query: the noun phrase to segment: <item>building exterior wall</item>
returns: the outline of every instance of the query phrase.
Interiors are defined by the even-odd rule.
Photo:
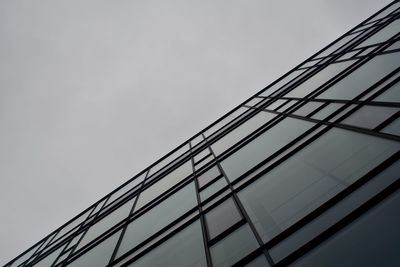
[[[5,266],[29,266],[100,266],[261,266],[399,266],[400,226],[400,180],[400,3],[396,1],[368,19],[252,97],[81,213]]]

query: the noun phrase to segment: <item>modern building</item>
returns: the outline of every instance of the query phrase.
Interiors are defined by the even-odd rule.
[[[9,267],[26,266],[44,267],[49,266],[91,267],[118,266],[172,266],[323,266],[400,266],[400,30],[400,2],[395,1],[366,20],[222,117],[46,237],[5,266]]]

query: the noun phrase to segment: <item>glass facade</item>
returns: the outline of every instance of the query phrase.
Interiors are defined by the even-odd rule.
[[[45,266],[63,267],[68,266],[124,267],[149,266],[193,267],[246,266],[400,266],[399,196],[400,192],[400,1],[395,1],[357,26],[270,85],[200,132],[91,206],[10,262],[4,267]]]

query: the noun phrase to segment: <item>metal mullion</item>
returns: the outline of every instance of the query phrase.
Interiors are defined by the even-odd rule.
[[[194,158],[192,155],[191,159],[192,163],[192,168],[194,176],[194,182],[196,190],[196,196],[198,205],[199,215],[201,226],[203,239],[203,243],[206,257],[207,265],[208,267],[212,267],[212,263],[211,256],[207,243],[207,229],[205,220],[202,208],[200,195],[199,193],[200,189],[198,182],[198,177],[196,173],[195,166]],[[189,149],[192,151],[192,147],[190,143]],[[210,153],[207,157],[211,155]]]
[[[252,232],[260,247],[263,245],[263,242],[255,227],[251,221],[249,216],[248,215],[236,193],[233,187],[221,165],[219,160],[217,157],[216,162],[216,164],[228,184],[229,188],[232,193],[232,197],[234,201],[234,202],[242,216],[249,226]],[[263,250],[263,252],[268,261],[270,265],[273,265],[273,261],[271,257],[268,252],[269,251]],[[213,150],[210,145],[210,148],[209,148],[211,152],[214,156],[216,159],[216,156]],[[207,143],[207,138],[206,141]]]

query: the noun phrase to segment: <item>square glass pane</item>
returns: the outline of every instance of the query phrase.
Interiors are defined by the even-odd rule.
[[[391,53],[378,56],[368,61],[363,65],[355,70],[349,75],[345,77],[330,88],[316,98],[340,99],[348,100],[352,99],[358,95],[383,78],[398,67],[400,66],[400,53]]]
[[[142,207],[147,204],[151,201],[177,184],[193,173],[192,164],[190,160],[189,160],[168,174],[160,180],[155,183],[140,193],[138,201],[136,205],[136,211]]]
[[[286,96],[289,97],[304,97],[325,83],[329,80],[337,75],[351,65],[355,61],[348,61],[344,62],[338,63],[328,65],[327,67],[315,74],[309,78],[304,82],[289,92]]]
[[[220,175],[220,173],[217,166],[214,166],[202,174],[197,178],[198,180],[199,186],[200,188],[204,186],[214,179]]]
[[[198,267],[207,266],[201,227],[199,221],[196,221],[179,232],[140,258],[128,266],[137,267]]]
[[[105,267],[108,263],[115,248],[117,242],[121,232],[117,232],[110,237],[103,241],[87,252],[66,266],[70,267],[85,267],[92,266],[101,267]]]
[[[375,128],[377,126],[394,114],[400,109],[396,108],[390,107],[374,106],[364,106],[358,110],[340,123],[361,127],[371,129]]]
[[[132,208],[135,198],[134,198],[121,206],[111,213],[96,223],[88,229],[83,238],[79,243],[78,248],[81,248],[89,243],[109,229],[121,221],[127,218]]]
[[[400,266],[400,258],[398,252],[400,245],[400,214],[398,211],[400,204],[400,193],[398,192],[383,201],[356,220],[334,235],[317,247],[289,266],[297,266],[295,267],[305,266],[309,267],[316,266],[322,266],[326,267],[335,266],[351,267],[356,266],[370,267],[379,266]]]
[[[339,192],[364,175],[394,153],[400,148],[400,144],[397,142],[361,134],[355,132],[334,128],[283,163],[240,191],[238,195],[248,214],[262,238],[266,242],[293,224]]]
[[[218,155],[220,154],[233,145],[257,129],[261,126],[265,124],[276,116],[276,115],[270,113],[264,112],[260,112],[255,115],[230,132],[213,144],[211,146],[215,154]]]
[[[290,118],[285,118],[285,119],[253,140],[221,162],[221,164],[229,180],[233,181],[265,159],[280,149],[294,139],[312,127],[314,124],[306,121]]]
[[[258,248],[258,244],[249,226],[247,224],[242,226],[218,242],[210,248],[211,258],[212,258],[213,266],[224,267],[232,265],[245,256],[250,253],[257,248]]]
[[[242,217],[234,202],[232,198],[229,198],[205,214],[205,219],[207,224],[208,234],[209,238],[211,239],[222,233],[222,232],[226,230],[242,219]]]
[[[157,232],[197,205],[196,193],[194,183],[192,182],[173,194],[163,201],[145,213],[140,216],[128,225],[120,246],[117,255],[119,256],[123,254],[139,244],[149,237]]]

